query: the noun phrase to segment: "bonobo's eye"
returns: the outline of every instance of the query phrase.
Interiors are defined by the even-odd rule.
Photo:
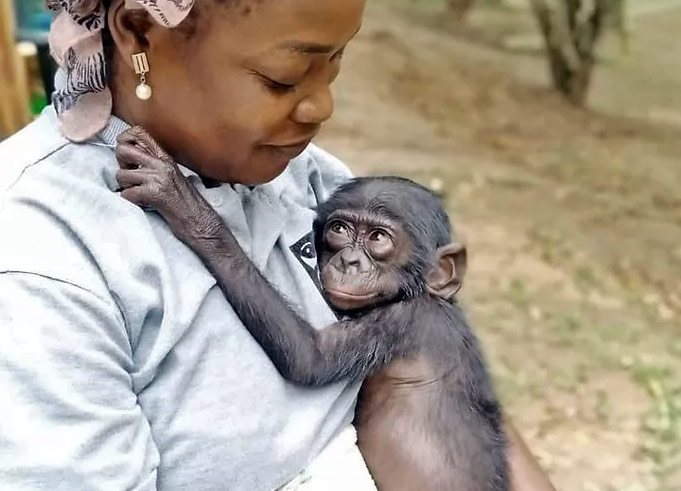
[[[330,250],[339,250],[346,246],[351,239],[351,229],[346,223],[340,220],[335,220],[327,225],[325,235],[327,245]]]
[[[391,255],[395,247],[392,235],[386,229],[380,228],[376,228],[371,231],[367,237],[366,247],[373,258],[381,260],[385,259]]]
[[[369,240],[373,242],[383,242],[387,240],[391,240],[390,234],[386,231],[382,229],[374,229],[369,236]]]
[[[342,222],[338,221],[334,221],[329,227],[329,231],[335,234],[346,234],[348,233],[348,229],[346,225]]]

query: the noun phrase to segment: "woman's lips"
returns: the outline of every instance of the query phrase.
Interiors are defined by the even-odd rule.
[[[276,152],[290,160],[296,157],[302,153],[307,147],[311,143],[312,138],[308,138],[300,142],[291,144],[283,145],[266,145],[270,148]]]

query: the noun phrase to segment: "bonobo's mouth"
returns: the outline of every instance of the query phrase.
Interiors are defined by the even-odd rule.
[[[365,307],[373,303],[378,299],[379,295],[375,293],[359,294],[336,289],[325,288],[327,298],[334,307],[340,310],[353,310]]]

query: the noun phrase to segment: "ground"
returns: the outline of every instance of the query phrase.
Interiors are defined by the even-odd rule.
[[[463,299],[481,339],[505,406],[560,490],[610,491],[681,490],[681,350],[681,100],[681,3],[674,0],[633,1],[632,39],[628,54],[613,34],[604,41],[587,110],[573,108],[550,90],[540,40],[523,2],[508,0],[504,9],[485,7],[475,11],[464,28],[443,16],[441,0],[370,0],[366,21],[359,36],[345,56],[343,73],[336,87],[337,112],[319,142],[344,160],[359,174],[401,174],[441,189],[457,230],[469,246],[471,262]]]

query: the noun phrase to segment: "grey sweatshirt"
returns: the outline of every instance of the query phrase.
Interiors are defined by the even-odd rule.
[[[358,384],[338,384],[319,390],[304,389],[285,382],[247,332],[196,255],[174,237],[161,217],[129,204],[115,192],[117,165],[112,148],[89,144],[75,145],[60,137],[54,112],[49,107],[37,122],[0,144],[0,491],[9,490],[158,490],[165,491],[198,490],[272,491],[292,478],[352,419]],[[273,182],[250,190],[240,185],[206,189],[192,171],[182,170],[225,220],[255,264],[308,320],[319,328],[335,320],[318,290],[310,233],[314,206],[350,173],[340,162],[312,145]],[[99,138],[111,145],[126,125],[114,117]]]

